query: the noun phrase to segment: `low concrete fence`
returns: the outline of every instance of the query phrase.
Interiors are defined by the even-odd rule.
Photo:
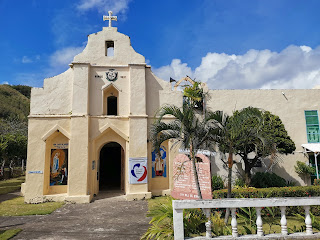
[[[174,236],[174,240],[184,240],[183,209],[190,209],[199,208],[203,209],[208,220],[206,223],[206,238],[212,238],[210,214],[212,208],[230,208],[231,212],[232,220],[231,219],[232,235],[229,237],[238,238],[236,211],[237,208],[248,207],[255,207],[257,216],[256,215],[257,234],[253,237],[261,237],[265,235],[262,228],[263,222],[261,215],[261,209],[264,207],[280,207],[281,213],[281,218],[280,222],[281,228],[281,236],[288,236],[286,215],[285,212],[287,206],[303,206],[305,210],[305,217],[306,231],[303,235],[309,236],[313,235],[312,222],[309,211],[310,211],[310,206],[315,205],[320,205],[320,197],[310,197],[306,198],[259,198],[225,199],[199,200],[173,200],[173,214]]]

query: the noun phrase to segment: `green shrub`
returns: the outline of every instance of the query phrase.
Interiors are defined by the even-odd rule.
[[[225,223],[223,218],[221,217],[221,213],[217,211],[213,211],[211,214],[212,230],[213,236],[231,235],[231,231]]]
[[[237,178],[235,181],[234,185],[240,187],[245,187],[246,186],[245,181],[241,178]]]
[[[274,173],[262,172],[258,172],[252,177],[251,182],[251,184],[250,185],[257,188],[262,188],[279,187],[283,187],[287,186],[287,183],[285,179],[279,176]]]
[[[149,224],[151,224],[146,232],[141,238],[141,240],[157,239],[162,240],[167,240],[174,239],[173,230],[173,211],[172,202],[173,198],[169,196],[164,200],[155,204],[154,206],[150,207],[148,211],[147,216],[152,218]],[[184,209],[183,214],[184,231],[185,237],[189,237],[192,234],[199,234],[205,230],[205,226],[206,218],[201,209]]]
[[[224,187],[224,183],[221,177],[216,175],[215,175],[213,176],[212,177],[212,190],[216,190],[223,189]]]
[[[312,183],[316,186],[320,186],[320,179],[314,179],[314,183]]]
[[[316,173],[316,169],[313,167],[309,166],[305,163],[300,161],[297,161],[295,167],[294,165],[295,171],[295,172],[301,175],[312,175]]]
[[[293,180],[288,180],[286,186],[289,187],[296,186],[297,184],[297,182]]]
[[[271,197],[269,198],[286,197],[307,197],[320,196],[320,186],[295,186],[293,187],[283,187],[279,188],[275,187],[273,188],[264,188],[260,189],[256,188],[249,188],[233,189],[231,195],[232,198],[264,198]],[[227,189],[213,191],[213,199],[227,198]],[[304,209],[301,207],[287,207],[287,215],[293,215],[298,212],[304,212]],[[311,211],[315,216],[320,216],[320,206],[311,207]]]

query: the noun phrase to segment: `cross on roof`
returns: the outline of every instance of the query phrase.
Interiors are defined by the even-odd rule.
[[[109,27],[112,27],[112,20],[117,21],[117,16],[112,16],[112,11],[108,11],[109,16],[103,16],[103,21],[104,21],[108,20],[109,22]]]

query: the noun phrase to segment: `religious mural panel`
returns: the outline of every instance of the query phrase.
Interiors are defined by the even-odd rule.
[[[161,145],[160,150],[160,157],[154,150],[152,153],[152,178],[154,178],[158,176],[163,177],[167,177],[167,166],[166,162],[167,152],[165,147]]]
[[[50,186],[59,185],[67,185],[68,183],[68,149],[52,149],[51,151],[50,172]]]

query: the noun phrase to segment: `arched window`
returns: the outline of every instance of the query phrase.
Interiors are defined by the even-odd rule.
[[[116,87],[111,83],[102,87],[102,101],[103,99],[102,106],[102,114],[105,115],[118,116],[120,113],[121,115],[121,109],[118,109],[118,102],[120,101],[119,96],[119,89]]]
[[[115,96],[109,96],[107,99],[107,115],[117,115],[117,97]]]

